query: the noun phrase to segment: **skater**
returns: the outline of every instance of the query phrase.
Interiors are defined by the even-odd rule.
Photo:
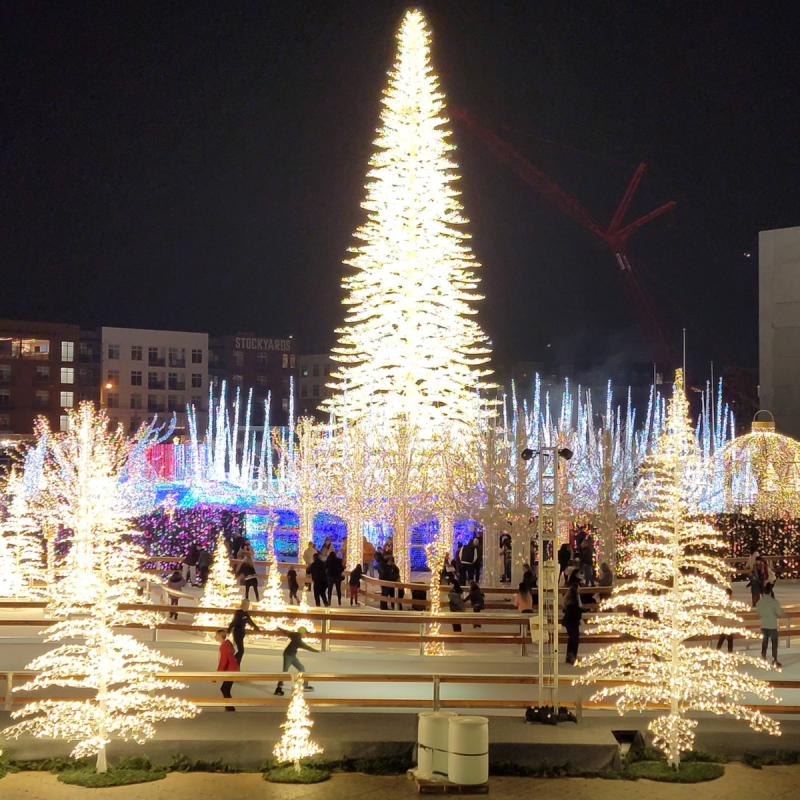
[[[240,666],[241,664],[244,652],[244,639],[246,631],[246,625],[250,625],[253,630],[260,632],[262,631],[253,621],[248,612],[250,605],[249,600],[243,598],[239,609],[237,609],[227,630],[228,635],[232,633],[236,649],[235,659]]]
[[[300,673],[304,673],[305,669],[303,665],[297,657],[297,652],[299,648],[303,648],[312,652],[319,652],[303,641],[303,636],[308,632],[304,627],[300,627],[297,631],[288,631],[281,628],[277,628],[277,632],[289,638],[289,642],[283,653],[283,672],[289,672],[289,668],[293,666]],[[275,695],[284,695],[283,681],[279,681],[274,692]],[[306,680],[303,687],[307,691],[313,691],[313,689]]]
[[[167,589],[176,592],[181,591],[187,583],[185,579],[182,576],[180,570],[175,569],[167,581]],[[179,602],[179,597],[173,594],[169,594],[170,602],[171,606],[177,606]],[[179,615],[175,612],[171,612],[169,615],[169,619],[177,620]]]
[[[181,570],[183,579],[188,581],[192,586],[196,583],[197,573],[197,566],[199,554],[198,548],[195,543],[191,543],[183,560]]]
[[[321,603],[326,606],[330,605],[327,599],[327,579],[326,566],[320,556],[320,552],[314,552],[311,564],[307,567],[306,571],[311,579],[316,607],[320,607]]]
[[[572,560],[572,552],[568,543],[563,543],[560,548],[557,555],[559,566],[559,580],[561,576],[570,565]]]
[[[358,600],[360,588],[360,582],[363,572],[361,564],[357,564],[350,574],[349,579],[349,593],[350,605],[358,606],[359,604]]]
[[[218,629],[215,635],[216,641],[220,643],[218,672],[240,672],[240,666],[235,656],[233,645],[227,636],[227,632],[223,629]],[[221,693],[224,698],[230,699],[233,681],[223,681],[221,685]],[[235,711],[235,707],[231,706],[227,706],[225,710],[229,712]]]
[[[208,577],[209,571],[213,561],[213,557],[209,551],[205,549],[200,549],[198,557],[198,563],[197,565],[200,584],[205,587]]]
[[[249,600],[250,590],[253,589],[256,601],[260,600],[258,588],[258,579],[254,564],[250,557],[245,557],[236,572],[236,577],[241,580],[245,588],[245,598]]]
[[[325,564],[327,591],[327,605],[332,605],[333,593],[335,589],[339,606],[341,606],[341,585],[343,580],[344,568],[342,560],[334,550],[331,550],[326,559]]]
[[[771,642],[773,664],[777,669],[782,666],[778,661],[778,627],[777,616],[789,617],[774,596],[772,584],[766,584],[756,607],[763,636],[761,658],[767,660],[767,649],[768,641]]]
[[[299,589],[299,584],[297,578],[297,573],[294,568],[290,568],[287,572],[287,579],[289,594],[289,600],[297,605],[300,603],[298,595]]]
[[[727,649],[729,653],[733,653],[733,634],[720,633],[716,649],[720,651],[727,640]],[[735,627],[741,624],[736,620],[721,616],[717,619],[717,623],[724,626]],[[729,586],[726,591],[730,599],[732,596],[732,590]]]
[[[503,576],[500,581],[502,583],[511,583],[512,543],[510,534],[504,532],[500,537],[500,548],[503,559]]]
[[[375,571],[374,572],[375,549],[374,545],[364,536],[363,539],[363,573],[371,577],[374,577]]]
[[[572,665],[576,662],[580,638],[580,628],[583,612],[581,607],[577,584],[570,585],[564,604],[564,611],[562,623],[567,632],[568,639],[566,657],[565,663]]]

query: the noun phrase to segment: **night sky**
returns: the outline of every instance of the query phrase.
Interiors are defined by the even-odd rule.
[[[7,3],[1,16],[0,317],[139,327],[294,335],[306,346],[327,348],[342,317],[340,281],[352,232],[362,220],[363,183],[397,31],[406,4],[390,2],[72,3]],[[607,225],[639,160],[649,165],[629,219],[674,198],[678,207],[635,234],[630,246],[677,350],[687,325],[690,363],[698,375],[709,361],[755,368],[757,361],[757,231],[800,224],[798,78],[799,15],[795,3],[695,2],[467,2],[423,3],[433,35],[433,60],[450,104],[467,109],[572,193],[602,223]],[[453,122],[463,197],[486,294],[480,318],[501,357],[603,363],[612,359],[647,359],[612,256],[592,235],[559,212],[486,149],[462,123]]]

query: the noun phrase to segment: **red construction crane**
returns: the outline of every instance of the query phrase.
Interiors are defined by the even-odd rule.
[[[643,163],[639,165],[607,229],[603,229],[583,206],[551,178],[515,150],[506,142],[462,109],[451,109],[452,116],[466,124],[494,154],[518,173],[520,177],[569,217],[595,234],[610,248],[621,271],[625,293],[631,305],[637,325],[646,341],[655,348],[658,361],[672,364],[674,360],[671,348],[660,324],[654,300],[631,265],[627,247],[629,239],[636,230],[674,207],[675,201],[669,201],[653,211],[624,226],[623,221],[647,166]]]

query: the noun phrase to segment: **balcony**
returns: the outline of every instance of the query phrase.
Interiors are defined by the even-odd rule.
[[[164,380],[159,380],[148,378],[148,388],[152,390],[163,390],[167,387]]]
[[[149,355],[148,362],[149,366],[164,367],[166,366],[166,358]]]
[[[162,402],[148,402],[148,412],[153,413],[163,413],[165,410],[165,404]]]
[[[101,361],[99,352],[91,351],[86,352],[79,352],[78,357],[78,363],[96,364],[100,364]]]
[[[53,382],[50,375],[45,375],[35,374],[32,382],[34,386],[38,386],[49,385]]]
[[[174,358],[170,357],[169,362],[169,367],[178,368],[186,368],[186,358]]]
[[[185,380],[176,380],[170,379],[168,385],[169,390],[182,391],[186,389],[186,385]]]

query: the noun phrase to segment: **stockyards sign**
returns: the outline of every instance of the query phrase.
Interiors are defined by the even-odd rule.
[[[240,350],[248,350],[271,351],[288,352],[292,350],[293,339],[273,339],[269,338],[237,336],[235,339],[235,349]]]

